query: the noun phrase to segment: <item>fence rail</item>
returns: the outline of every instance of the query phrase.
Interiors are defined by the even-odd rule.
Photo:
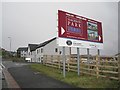
[[[119,79],[119,61],[118,57],[115,61],[115,59],[111,57],[107,57],[105,58],[96,56],[90,57],[90,60],[87,60],[87,57],[83,56],[80,56],[80,73],[82,74],[86,74],[90,75],[95,76],[98,78],[100,77],[104,77],[117,80]],[[63,68],[62,56],[58,55],[44,55],[43,58],[43,63],[44,65],[60,69],[64,69]],[[66,58],[66,63],[65,65],[66,71],[72,71],[77,72],[77,59],[75,55],[74,57],[72,56],[67,55]]]

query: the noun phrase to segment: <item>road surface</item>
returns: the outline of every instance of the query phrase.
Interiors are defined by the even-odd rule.
[[[2,57],[0,55],[0,90],[2,89],[2,66],[1,65],[2,61]]]
[[[44,74],[33,71],[29,68],[28,63],[17,63],[9,61],[3,61],[3,63],[11,75],[15,80],[20,87],[21,88],[75,88],[72,86],[67,84],[52,78],[45,75]]]

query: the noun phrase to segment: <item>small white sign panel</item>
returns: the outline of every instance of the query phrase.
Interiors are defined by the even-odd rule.
[[[103,43],[98,43],[86,41],[73,39],[65,38],[58,37],[57,40],[58,47],[59,46],[72,47],[76,47],[85,48],[98,49],[103,49]]]
[[[25,58],[25,60],[31,60],[31,58]]]

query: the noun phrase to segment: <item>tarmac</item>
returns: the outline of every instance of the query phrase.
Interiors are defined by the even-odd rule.
[[[70,85],[65,83],[52,78],[45,75],[41,73],[32,71],[28,66],[22,66],[24,67],[9,68],[8,70],[15,79],[21,88],[74,88],[74,87]]]
[[[2,63],[4,64],[6,68],[4,69],[5,79],[7,82],[8,87],[6,88],[76,88],[73,86],[63,82],[50,77],[39,72],[36,72],[30,69],[29,64],[30,63],[18,63],[9,61],[6,61]]]

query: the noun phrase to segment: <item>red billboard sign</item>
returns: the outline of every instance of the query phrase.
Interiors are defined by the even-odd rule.
[[[95,42],[103,43],[102,29],[102,25],[101,22],[96,21],[91,19],[89,19],[85,17],[80,16],[66,12],[59,10],[58,11],[58,37],[68,38],[80,40]]]

